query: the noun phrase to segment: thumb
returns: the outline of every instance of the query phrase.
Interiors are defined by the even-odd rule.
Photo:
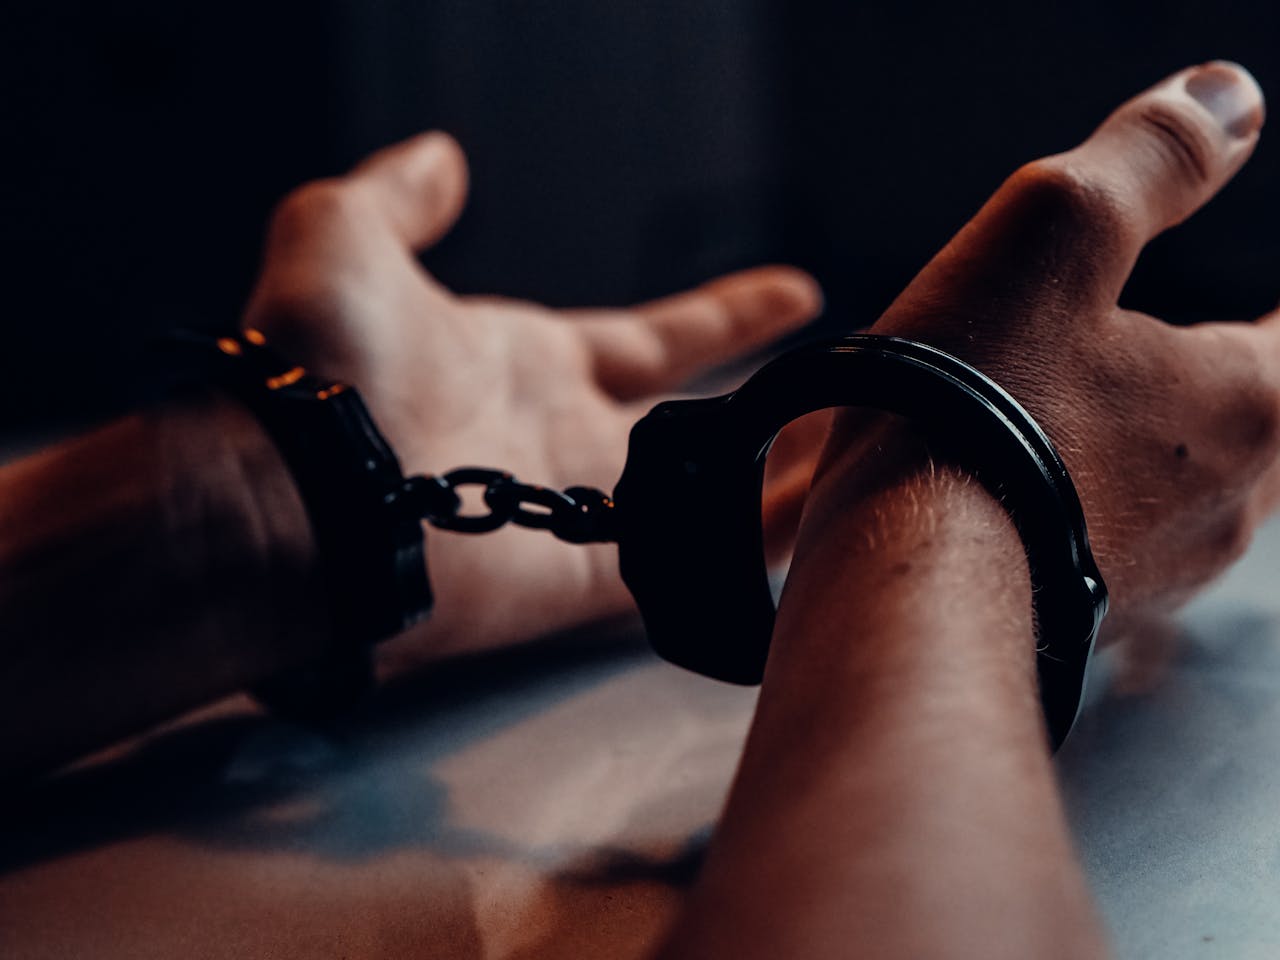
[[[1264,117],[1263,94],[1251,74],[1236,64],[1218,61],[1183,70],[1120,106],[1083,144],[1067,152],[1032,162],[1015,173],[914,283],[927,295],[941,281],[954,296],[957,279],[972,292],[1020,291],[1032,301],[1067,295],[1076,306],[1114,304],[1142,248],[1154,236],[1191,215],[1221,189],[1246,161],[1256,145]]]
[[[1264,117],[1263,94],[1253,77],[1240,65],[1219,61],[1184,70],[1121,106],[1083,145],[1068,155],[1086,177],[1095,177],[1101,189],[1110,191],[1127,217],[1135,247],[1129,251],[1136,257],[1142,245],[1160,232],[1184,220],[1202,206],[1240,169],[1255,147]]]
[[[387,147],[373,154],[356,167],[351,176],[352,181],[366,188],[367,194],[379,207],[403,241],[413,249],[422,250],[438,241],[452,226],[462,211],[468,190],[468,170],[465,156],[457,141],[446,133],[431,131]]]

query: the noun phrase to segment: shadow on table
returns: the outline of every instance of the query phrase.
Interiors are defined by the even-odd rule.
[[[1280,779],[1280,622],[1268,612],[1244,610],[1232,603],[1193,610],[1165,640],[1173,646],[1153,653],[1147,665],[1155,674],[1136,684],[1112,677],[1107,693],[1087,709],[1058,759],[1067,808],[1094,885],[1108,889],[1113,879],[1124,896],[1134,896],[1134,875],[1165,884],[1172,863],[1196,864],[1196,857],[1233,849],[1243,858],[1269,846],[1280,863],[1280,829],[1274,816],[1274,794],[1267,787]],[[1182,881],[1197,883],[1196,866]]]
[[[236,849],[293,850],[336,860],[357,860],[395,849],[426,847],[445,856],[491,854],[510,859],[573,861],[572,850],[541,851],[450,824],[444,787],[429,773],[433,763],[592,687],[653,657],[635,628],[559,638],[519,648],[442,663],[388,686],[340,724],[322,733],[285,723],[258,712],[208,718],[154,733],[123,755],[12,789],[0,803],[7,827],[0,849],[0,873],[134,836],[158,833],[176,834],[199,843]],[[643,875],[662,882],[682,880],[696,867],[703,841],[697,838],[674,859],[649,859],[629,851],[584,851],[568,881],[607,883]]]
[[[691,885],[700,871],[715,825],[709,824],[688,838],[673,857],[646,856],[629,849],[613,848],[596,848],[586,852],[569,867],[558,871],[556,878],[567,884],[584,886],[615,885],[637,882],[653,882],[675,887],[686,887]]]

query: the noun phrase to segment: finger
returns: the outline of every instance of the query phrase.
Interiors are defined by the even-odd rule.
[[[399,237],[414,250],[422,250],[437,242],[455,223],[465,204],[468,186],[468,171],[465,156],[459,144],[446,133],[434,130],[378,151],[355,168],[349,179],[361,186],[386,217]]]
[[[782,430],[771,445],[766,462],[762,490],[762,523],[766,562],[775,565],[786,559],[793,547],[804,503],[808,496],[816,467],[830,431],[833,411],[828,409],[814,412],[794,421]]]
[[[1184,220],[1214,196],[1247,160],[1257,143],[1264,116],[1263,94],[1255,80],[1243,67],[1228,62],[1215,62],[1184,70],[1120,107],[1073,156],[1086,177],[1092,175],[1103,190],[1109,189],[1132,246],[1127,251],[1135,260],[1142,246],[1160,232]]]
[[[1071,298],[1077,308],[1091,301],[1114,304],[1143,246],[1155,235],[1189,216],[1205,203],[1237,172],[1255,148],[1265,112],[1258,83],[1242,67],[1222,61],[1183,70],[1122,105],[1079,148],[1034,162],[1015,173],[913,286],[947,283],[985,288],[993,299],[1013,293],[1031,304],[1046,297]]]
[[[791,470],[765,489],[762,501],[762,527],[765,563],[771,568],[780,565],[789,558],[794,548],[805,503],[811,489],[812,471],[807,474]]]
[[[767,266],[725,276],[689,291],[625,310],[580,312],[580,329],[590,352],[599,384],[618,399],[628,400],[676,388],[699,372],[754,351],[811,320],[821,309],[822,297],[817,283],[807,274],[791,267]]]

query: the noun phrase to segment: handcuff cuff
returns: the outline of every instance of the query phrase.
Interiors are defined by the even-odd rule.
[[[954,464],[981,482],[1009,512],[1022,538],[1031,573],[1039,689],[1050,747],[1056,751],[1068,735],[1080,710],[1090,656],[1108,604],[1106,587],[1090,551],[1083,511],[1065,466],[1048,438],[1020,403],[982,373],[943,351],[903,338],[861,334],[799,348],[770,361],[734,392],[715,398],[661,402],[632,428],[626,464],[612,496],[589,487],[560,490],[521,483],[505,471],[468,467],[437,476],[405,476],[354,387],[318,378],[280,358],[257,330],[213,340],[220,367],[214,378],[248,405],[274,440],[294,477],[312,526],[333,609],[334,640],[308,667],[273,679],[254,692],[271,707],[305,719],[321,719],[355,699],[372,684],[372,647],[428,615],[432,605],[421,521],[452,532],[484,533],[509,523],[546,530],[572,543],[616,542],[622,577],[637,602],[651,645],[661,657],[697,673],[738,684],[758,684],[762,678],[776,614],[762,547],[761,496],[765,458],[773,439],[791,420],[831,407],[863,407],[907,417]],[[472,484],[482,488],[487,514],[465,514],[458,489]],[[208,338],[182,335],[192,345],[208,344]]]

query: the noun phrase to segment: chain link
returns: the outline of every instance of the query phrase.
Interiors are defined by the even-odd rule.
[[[464,533],[482,533],[495,530],[509,523],[528,528],[548,530],[559,539],[572,543],[613,542],[617,539],[614,527],[614,503],[608,495],[595,488],[575,486],[562,491],[517,481],[510,473],[496,469],[469,467],[452,470],[442,476],[411,476],[390,499],[402,501],[407,508],[437,528]],[[462,514],[463,502],[457,489],[468,486],[481,487],[487,514]]]

